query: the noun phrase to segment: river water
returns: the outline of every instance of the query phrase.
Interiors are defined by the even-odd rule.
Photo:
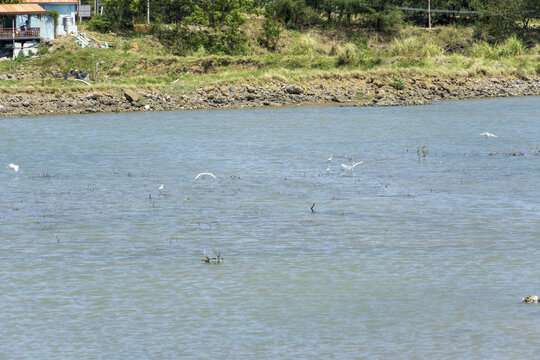
[[[313,107],[243,110],[87,115],[0,119],[0,358],[40,359],[121,358],[329,359],[374,358],[501,358],[537,356],[540,345],[540,305],[520,303],[522,296],[540,293],[540,97],[528,97],[435,103],[427,106],[375,108]],[[219,265],[201,262],[203,250],[220,249],[225,261]],[[342,171],[340,164],[364,161],[351,172]],[[10,162],[20,165],[19,173],[6,168]],[[206,170],[218,178],[194,177]],[[480,136],[485,130],[499,137]]]

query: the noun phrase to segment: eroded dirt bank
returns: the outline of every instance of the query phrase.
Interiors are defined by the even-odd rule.
[[[444,79],[433,77],[407,79],[400,83],[392,83],[391,80],[360,76],[344,78],[337,75],[296,84],[291,84],[284,80],[271,80],[262,85],[242,84],[227,86],[209,86],[184,94],[170,94],[164,91],[120,90],[96,91],[89,87],[75,94],[56,93],[16,93],[0,94],[0,115],[5,116],[23,116],[90,113],[183,110],[218,108],[245,108],[293,105],[326,104],[338,104],[350,106],[389,106],[426,104],[436,101],[456,99],[540,95],[540,78],[460,78]]]

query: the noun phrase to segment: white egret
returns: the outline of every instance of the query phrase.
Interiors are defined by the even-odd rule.
[[[158,189],[160,191],[162,191],[164,187],[164,186],[162,183]]]
[[[326,170],[327,173],[330,173],[330,166],[328,166]]]
[[[10,163],[7,168],[12,169],[16,172],[20,171],[19,170],[19,165],[18,165],[11,163]]]
[[[490,137],[497,137],[497,135],[487,132],[482,133],[480,134],[481,136]]]
[[[333,154],[331,154],[331,156],[326,160],[329,162],[331,162],[333,159]]]
[[[360,162],[358,162],[351,165],[345,164],[341,164],[341,167],[345,170],[352,172],[356,166],[365,163],[362,161]]]
[[[204,176],[208,176],[213,178],[216,179],[218,178],[213,174],[214,173],[208,172],[208,170],[206,170],[206,171],[198,174],[195,178],[195,180],[196,180]]]

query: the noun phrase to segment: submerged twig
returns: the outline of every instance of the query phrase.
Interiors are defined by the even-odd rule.
[[[224,262],[224,260],[222,256],[221,255],[221,251],[216,251],[215,249],[211,249],[209,253],[206,252],[206,249],[204,249],[203,254],[203,259],[201,259],[202,262],[212,264],[218,264]]]

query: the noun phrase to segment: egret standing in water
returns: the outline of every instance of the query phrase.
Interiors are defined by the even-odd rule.
[[[19,165],[18,165],[11,163],[10,163],[7,168],[9,169],[13,169],[16,172],[20,171],[19,170]]]
[[[208,171],[207,169],[206,171],[198,174],[195,178],[195,180],[196,180],[202,177],[207,176],[211,177],[215,179],[217,179],[217,178],[213,173],[209,172]]]
[[[331,154],[331,156],[326,160],[329,162],[331,162],[333,159],[333,154]]]

